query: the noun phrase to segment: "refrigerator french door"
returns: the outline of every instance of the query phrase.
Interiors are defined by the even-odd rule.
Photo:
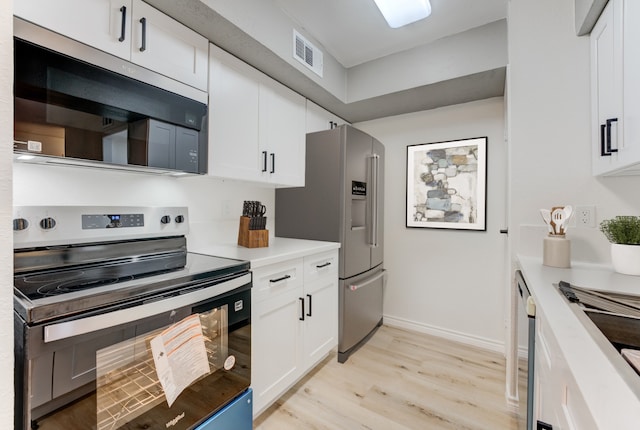
[[[281,189],[276,190],[275,236],[341,242],[339,270],[340,283],[339,308],[339,333],[338,360],[343,363],[369,337],[382,322],[382,295],[384,279],[383,259],[384,193],[384,146],[373,137],[346,124],[335,129],[307,134],[306,155],[305,187]]]

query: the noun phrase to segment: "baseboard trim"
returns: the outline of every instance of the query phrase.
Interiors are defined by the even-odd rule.
[[[505,356],[505,347],[504,343],[447,329],[442,328],[400,318],[391,316],[387,314],[383,315],[384,325],[411,330],[443,338],[483,349],[498,353]]]

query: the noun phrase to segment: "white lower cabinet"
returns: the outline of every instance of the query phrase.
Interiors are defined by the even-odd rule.
[[[309,371],[337,345],[338,301],[338,251],[335,250],[258,268],[253,270],[254,285],[252,295],[252,387],[254,391],[254,416],[259,415],[297,381]]]
[[[597,430],[597,426],[594,421],[576,382],[545,317],[538,306],[536,312],[536,342],[534,390],[535,395],[534,406],[535,415],[534,428],[536,428],[535,420],[541,421],[552,426],[553,430]]]

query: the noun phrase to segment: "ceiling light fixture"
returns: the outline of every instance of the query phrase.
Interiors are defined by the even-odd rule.
[[[377,6],[381,12],[388,24],[392,28],[398,28],[403,26],[425,18],[429,16],[431,12],[431,6],[428,0],[374,0]]]

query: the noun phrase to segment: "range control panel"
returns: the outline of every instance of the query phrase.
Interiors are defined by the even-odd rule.
[[[14,249],[44,246],[70,245],[81,243],[186,235],[189,229],[188,220],[188,207],[148,207],[116,206],[14,206],[13,211]]]
[[[82,215],[82,229],[93,229],[116,228],[139,227],[144,227],[144,214],[103,214],[101,215]]]

